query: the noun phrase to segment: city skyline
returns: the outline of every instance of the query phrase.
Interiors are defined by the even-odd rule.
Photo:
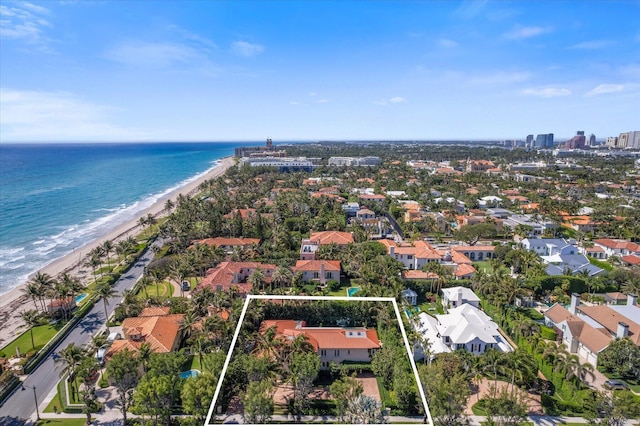
[[[638,128],[637,100],[640,94],[640,30],[632,16],[640,17],[640,4],[636,1],[589,2],[585,1],[500,2],[478,1],[300,2],[280,1],[214,2],[85,2],[63,1],[4,2],[0,8],[0,142],[43,141],[261,141],[270,136],[277,141],[320,140],[456,140],[523,139],[529,134],[554,133],[557,143],[573,137],[579,129],[602,140]]]

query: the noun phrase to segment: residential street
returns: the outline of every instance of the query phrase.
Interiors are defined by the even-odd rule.
[[[23,391],[19,386],[0,408],[0,426],[19,425],[31,424],[29,422],[35,420],[35,410],[34,387],[41,417],[43,410],[56,392],[56,385],[60,379],[59,373],[63,367],[55,362],[57,352],[72,343],[81,346],[90,342],[92,338],[101,328],[105,328],[104,305],[102,300],[98,300],[95,305],[58,345],[40,364],[32,373],[25,377],[23,382],[25,389]],[[142,276],[144,269],[153,259],[154,255],[153,251],[149,249],[142,256],[131,268],[126,275],[122,276],[113,286],[118,295],[108,301],[107,310],[110,316],[116,307],[122,300],[123,291],[132,288],[137,280]],[[154,244],[160,244],[157,240]]]

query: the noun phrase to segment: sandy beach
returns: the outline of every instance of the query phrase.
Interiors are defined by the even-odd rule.
[[[188,196],[194,195],[198,190],[200,184],[205,181],[216,178],[224,174],[234,163],[233,157],[227,157],[220,160],[219,164],[195,180],[186,184],[160,199],[136,218],[115,228],[107,234],[82,246],[63,257],[56,260],[39,270],[55,277],[63,272],[67,272],[79,278],[84,282],[91,274],[87,267],[83,266],[91,250],[109,240],[115,242],[130,235],[136,235],[139,231],[138,219],[151,214],[160,218],[164,212],[164,205],[168,199],[175,201],[180,194]],[[4,346],[25,330],[21,316],[22,311],[35,308],[32,300],[25,296],[21,290],[26,283],[23,283],[10,291],[0,296],[0,347]]]

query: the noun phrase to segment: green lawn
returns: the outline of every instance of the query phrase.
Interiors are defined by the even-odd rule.
[[[346,297],[348,296],[347,291],[347,287],[342,287],[337,291],[329,291],[329,295],[331,296],[338,297]]]
[[[39,350],[54,337],[56,333],[62,328],[63,324],[59,322],[51,326],[50,324],[39,326],[33,328],[33,335],[35,346],[35,350]],[[18,337],[1,350],[0,353],[4,353],[8,357],[12,356],[16,354],[16,348],[19,348],[20,352],[23,354],[33,349],[31,339],[31,334],[28,330]]]
[[[426,302],[419,305],[419,309],[422,311],[427,313],[431,315],[438,314],[443,314],[444,312],[442,304],[437,302]]]
[[[35,426],[42,426],[46,425],[57,426],[84,426],[86,418],[71,418],[49,419],[43,419],[37,422]]]
[[[141,289],[138,294],[138,298],[144,298],[146,294],[150,297],[157,296],[167,297],[171,297],[174,289],[172,284],[165,281],[162,281],[156,285],[155,283],[146,286],[146,293],[144,289]]]
[[[58,392],[57,391],[55,396],[47,406],[44,411],[46,413],[54,413],[54,411],[53,406],[57,407],[59,413],[61,410],[62,404],[60,400],[60,396]]]
[[[476,269],[480,271],[484,271],[489,274],[493,272],[491,262],[487,261],[477,261],[472,263],[476,266],[478,267]]]

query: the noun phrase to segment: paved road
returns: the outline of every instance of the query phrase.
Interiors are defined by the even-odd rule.
[[[20,390],[20,386],[0,407],[0,426],[19,425],[31,424],[35,417],[36,397],[41,408],[45,408],[43,402],[45,398],[56,386],[60,378],[59,372],[64,368],[60,363],[56,364],[57,352],[73,343],[80,346],[89,343],[94,335],[105,326],[105,316],[103,300],[98,300],[95,305],[58,345],[23,382],[26,390]],[[149,248],[132,267],[129,271],[114,284],[113,288],[117,291],[118,295],[108,300],[107,310],[110,316],[118,304],[122,302],[124,289],[131,289],[144,272],[144,268],[153,260],[154,254]]]

